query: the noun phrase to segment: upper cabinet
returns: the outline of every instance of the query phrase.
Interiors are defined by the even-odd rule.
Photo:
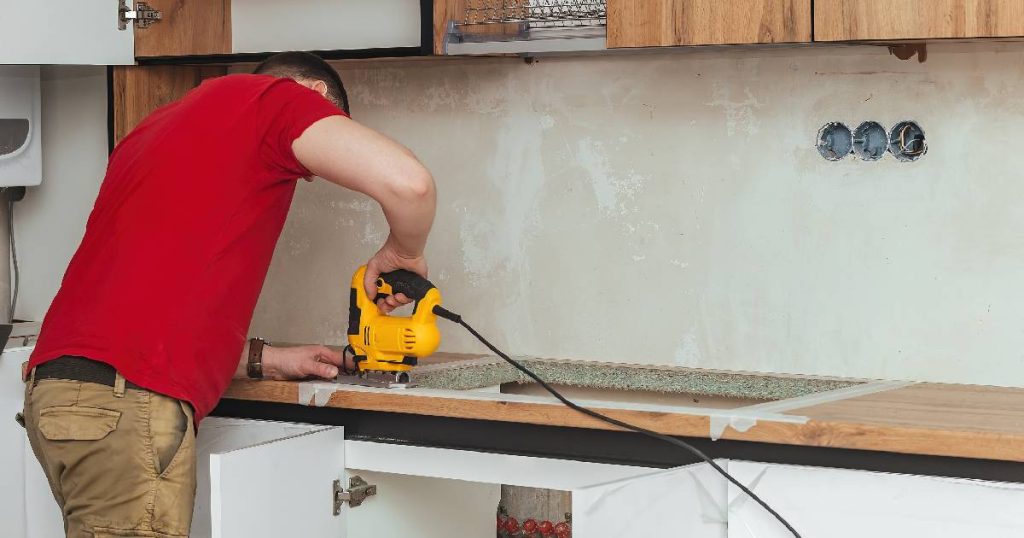
[[[299,0],[287,1],[255,0],[150,0],[149,6],[161,12],[161,20],[145,29],[137,29],[135,55],[140,58],[258,53],[292,50],[327,51],[407,50],[418,54],[431,37],[429,27],[424,31],[424,16],[430,21],[430,4],[417,0]],[[427,5],[426,14],[421,15],[422,5]]]
[[[811,41],[811,0],[607,0],[607,47],[614,48],[701,45],[791,43]]]
[[[1024,2],[1017,0],[814,0],[814,40],[819,41],[895,40],[915,39],[1024,37]]]
[[[84,64],[107,65],[129,64],[134,62],[133,45],[133,34],[129,27],[124,30],[119,29],[119,0],[48,0],[42,1],[0,0],[0,64]]]
[[[232,53],[246,53],[291,50],[349,50],[403,48],[419,48],[421,44],[421,2],[417,0],[296,0],[285,2],[261,0],[232,0],[231,5]]]
[[[231,0],[149,0],[147,4],[151,9],[160,13],[160,20],[136,29],[135,57],[207,55],[230,53],[232,33],[231,18]]]

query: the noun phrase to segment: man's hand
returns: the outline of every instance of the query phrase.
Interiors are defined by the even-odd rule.
[[[374,298],[377,294],[377,287],[376,282],[381,273],[385,273],[399,269],[406,269],[427,278],[427,265],[423,256],[400,253],[390,236],[382,248],[368,261],[365,275],[364,286],[369,297]],[[377,302],[378,306],[382,312],[389,313],[395,309],[413,301],[403,294],[391,295]]]
[[[342,353],[320,345],[307,345],[292,347],[278,347],[268,346],[263,348],[262,366],[265,379],[280,380],[292,380],[313,377],[332,379],[338,375],[343,359]]]

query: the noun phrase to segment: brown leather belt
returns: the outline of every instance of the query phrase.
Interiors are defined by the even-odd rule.
[[[56,379],[95,383],[113,387],[115,383],[116,369],[107,364],[82,357],[64,356],[46,362],[36,367],[35,378],[36,383],[45,379]],[[136,390],[147,390],[126,380],[125,388]]]

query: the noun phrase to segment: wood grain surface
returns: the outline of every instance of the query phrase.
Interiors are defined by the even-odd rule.
[[[608,48],[701,45],[811,42],[811,0],[607,0]]]
[[[883,40],[957,38],[1013,37],[1024,36],[1024,2],[1018,0],[814,0],[814,40],[819,41]]]
[[[434,0],[433,9],[433,25],[434,55],[444,55],[444,36],[447,30],[447,23],[450,21],[462,22],[464,16],[466,4],[466,0]]]
[[[963,457],[1024,462],[1024,423],[1019,420],[1024,399],[1024,390],[938,385],[924,385],[921,390],[914,386],[793,411],[786,414],[808,416],[809,422],[802,424],[761,421],[744,433],[728,428],[722,438],[729,439],[804,446],[845,448],[925,455]],[[611,426],[560,405],[423,396],[410,392],[379,392],[337,391],[331,397],[325,406],[339,408],[597,429],[616,429]],[[710,423],[708,416],[605,408],[598,410],[616,418],[666,434],[708,438]],[[298,404],[298,382],[235,380],[224,398]]]
[[[162,12],[162,19],[154,23],[147,28],[135,30],[135,57],[178,56],[221,54],[232,53],[231,20],[230,0],[148,0],[149,6]]]

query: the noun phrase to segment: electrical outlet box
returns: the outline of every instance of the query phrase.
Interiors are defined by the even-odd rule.
[[[0,65],[0,187],[19,186],[34,186],[40,184],[42,176],[40,67],[29,65]]]

